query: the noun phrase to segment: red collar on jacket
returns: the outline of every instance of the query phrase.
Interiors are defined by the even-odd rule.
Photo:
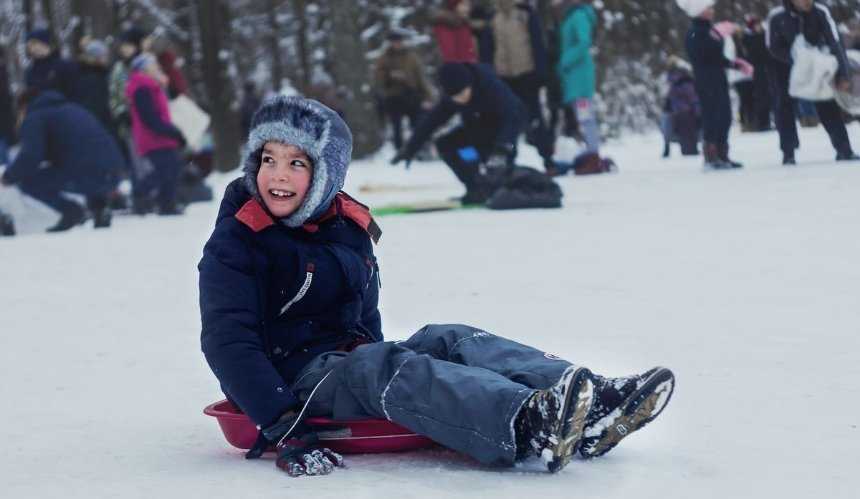
[[[379,227],[373,218],[368,207],[360,203],[344,192],[339,192],[335,197],[328,210],[314,222],[303,225],[304,230],[313,233],[318,231],[320,224],[339,215],[351,220],[365,230],[374,242],[378,243],[382,233]],[[253,197],[245,203],[235,216],[241,222],[255,232],[259,232],[275,224],[274,220],[268,211]]]

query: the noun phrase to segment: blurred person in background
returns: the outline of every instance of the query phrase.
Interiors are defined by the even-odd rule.
[[[775,109],[776,124],[779,132],[784,165],[796,165],[795,152],[800,145],[797,130],[794,99],[789,95],[789,86],[792,64],[792,48],[797,36],[803,36],[808,44],[817,47],[824,47],[836,58],[838,65],[835,81],[837,87],[844,89],[850,88],[849,65],[846,52],[835,22],[828,8],[815,0],[784,0],[783,5],[772,10],[768,16],[767,45],[772,56],[769,71],[771,87],[776,102]],[[829,136],[838,161],[854,161],[860,159],[853,151],[840,108],[834,99],[814,102],[817,115]]]
[[[95,228],[109,227],[111,222],[111,213],[106,200],[116,186],[123,161],[122,155],[114,139],[95,117],[78,104],[71,102],[58,92],[51,90],[40,92],[34,88],[23,93],[18,102],[20,151],[3,175],[2,182],[6,186],[15,185],[25,194],[40,201],[60,213],[61,218],[48,232],[66,231],[86,221],[86,211],[81,205],[63,196],[63,192],[77,193],[86,196],[87,204],[93,215]]]
[[[661,127],[664,137],[664,146],[663,157],[667,158],[670,154],[670,143],[676,141],[680,144],[683,155],[699,155],[698,144],[701,133],[701,107],[688,62],[674,56],[669,59],[670,67],[667,77],[670,87],[664,103],[664,115]]]
[[[474,63],[478,62],[478,52],[470,21],[471,5],[470,0],[445,0],[444,5],[434,13],[431,20],[435,37],[443,63],[456,62],[463,62]]]
[[[110,55],[108,46],[100,40],[87,40],[82,45],[82,53],[79,59],[79,71],[75,89],[70,98],[93,114],[112,134],[116,135],[116,125],[110,110],[109,97],[109,63]]]
[[[750,62],[754,69],[752,83],[752,100],[749,115],[750,120],[748,124],[750,131],[766,131],[772,129],[771,114],[771,96],[768,77],[768,68],[770,57],[766,44],[766,37],[763,23],[759,16],[749,15],[746,19],[746,28],[742,36],[742,44],[746,60]]]
[[[26,87],[39,91],[54,90],[69,98],[73,95],[76,87],[77,69],[76,64],[61,57],[59,49],[51,32],[47,29],[37,29],[28,33],[26,37],[26,54],[32,63],[26,68],[25,79]]]
[[[394,30],[388,36],[388,47],[375,63],[374,78],[378,93],[381,97],[383,112],[392,125],[394,146],[397,151],[403,146],[402,123],[404,117],[408,118],[410,129],[414,130],[423,111],[431,106],[432,91],[424,75],[424,69],[417,55],[409,48],[405,46],[406,35],[400,31]]]
[[[8,74],[6,67],[7,63],[4,47],[0,47],[0,166],[5,166],[8,162],[8,149],[15,141],[15,116],[13,102]]]
[[[246,139],[250,130],[253,115],[263,102],[253,81],[249,80],[243,84],[243,96],[240,107],[240,126],[242,137]]]
[[[480,204],[485,202],[492,193],[485,181],[488,167],[513,169],[517,138],[527,125],[528,113],[523,103],[513,93],[508,86],[497,77],[491,67],[483,64],[449,63],[440,67],[439,76],[442,98],[422,120],[408,142],[391,161],[392,164],[411,160],[423,145],[434,133],[456,115],[460,114],[461,124],[435,141],[440,156],[466,188],[466,192],[462,200],[462,204]]]
[[[153,172],[139,180],[133,202],[133,211],[138,214],[145,214],[157,207],[158,215],[178,215],[184,211],[176,200],[176,192],[182,165],[179,152],[187,144],[182,132],[172,123],[165,89],[168,83],[168,78],[161,70],[156,58],[148,53],[143,53],[133,60],[131,66],[132,70],[126,90],[126,96],[130,104],[132,131],[136,153],[146,158],[152,164]]]
[[[157,59],[162,71],[168,78],[167,91],[169,99],[172,100],[182,94],[189,95],[189,87],[186,79],[181,70],[182,61],[171,47],[166,44],[163,48],[157,51]]]
[[[540,100],[540,90],[545,86],[547,71],[547,55],[542,27],[537,15],[529,5],[512,0],[496,0],[496,12],[491,21],[493,37],[493,65],[497,74],[525,104],[529,114],[529,121],[526,131],[527,141],[536,147],[543,160],[546,171],[551,174],[557,173],[553,158],[555,137],[546,125]]]

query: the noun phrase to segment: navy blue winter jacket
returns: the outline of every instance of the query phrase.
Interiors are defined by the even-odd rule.
[[[473,73],[472,96],[470,102],[464,106],[456,103],[449,97],[444,96],[436,105],[420,122],[405,148],[408,157],[414,156],[421,147],[433,134],[456,114],[460,114],[464,128],[476,134],[493,134],[495,145],[507,149],[512,148],[527,122],[527,112],[525,106],[506,84],[497,77],[492,67],[484,64],[465,64]]]
[[[19,132],[20,152],[4,174],[4,179],[13,184],[26,182],[38,174],[44,162],[49,163],[56,173],[68,181],[69,191],[85,194],[103,194],[115,188],[119,173],[124,167],[124,159],[116,141],[94,116],[78,104],[67,101],[63,95],[53,91],[47,91],[36,97],[27,107],[27,112]]]
[[[378,308],[378,270],[369,234],[357,221],[370,216],[366,208],[340,193],[327,213],[314,224],[294,229],[277,222],[260,203],[252,197],[239,179],[229,184],[221,205],[214,231],[206,245],[199,266],[200,303],[202,323],[201,343],[206,359],[226,394],[258,425],[268,426],[299,402],[289,387],[302,368],[317,355],[328,351],[348,350],[357,343],[383,341]]]
[[[41,92],[51,90],[59,92],[69,98],[73,97],[77,85],[78,67],[74,62],[61,58],[58,52],[54,53],[42,59],[35,59],[24,75],[27,88],[35,88]]]
[[[689,59],[693,67],[696,87],[700,100],[704,101],[708,99],[716,98],[728,93],[728,82],[726,69],[732,67],[733,61],[728,60],[724,53],[724,41],[714,28],[712,22],[699,18],[694,18],[686,39],[686,47]]]

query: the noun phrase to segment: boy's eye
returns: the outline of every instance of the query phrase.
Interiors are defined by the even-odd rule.
[[[268,156],[264,156],[262,159],[262,162],[265,163],[270,163],[274,162],[274,159],[272,157]]]
[[[303,161],[299,160],[293,160],[291,163],[292,166],[303,167],[307,166],[306,165]]]

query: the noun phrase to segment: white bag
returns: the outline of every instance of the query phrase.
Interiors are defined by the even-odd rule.
[[[169,103],[169,110],[173,124],[182,132],[186,139],[188,147],[193,151],[200,150],[203,137],[210,124],[210,117],[193,101],[182,93]]]
[[[843,110],[852,115],[860,117],[860,51],[856,50],[847,50],[849,69],[849,77],[852,84],[852,89],[848,92],[837,91],[835,97],[837,102]]]
[[[838,68],[838,62],[835,56],[829,53],[829,50],[812,46],[808,43],[803,35],[797,35],[791,50],[793,62],[790,75],[789,86],[789,95],[796,98],[812,101],[824,101],[831,100],[835,97],[834,81]]]

